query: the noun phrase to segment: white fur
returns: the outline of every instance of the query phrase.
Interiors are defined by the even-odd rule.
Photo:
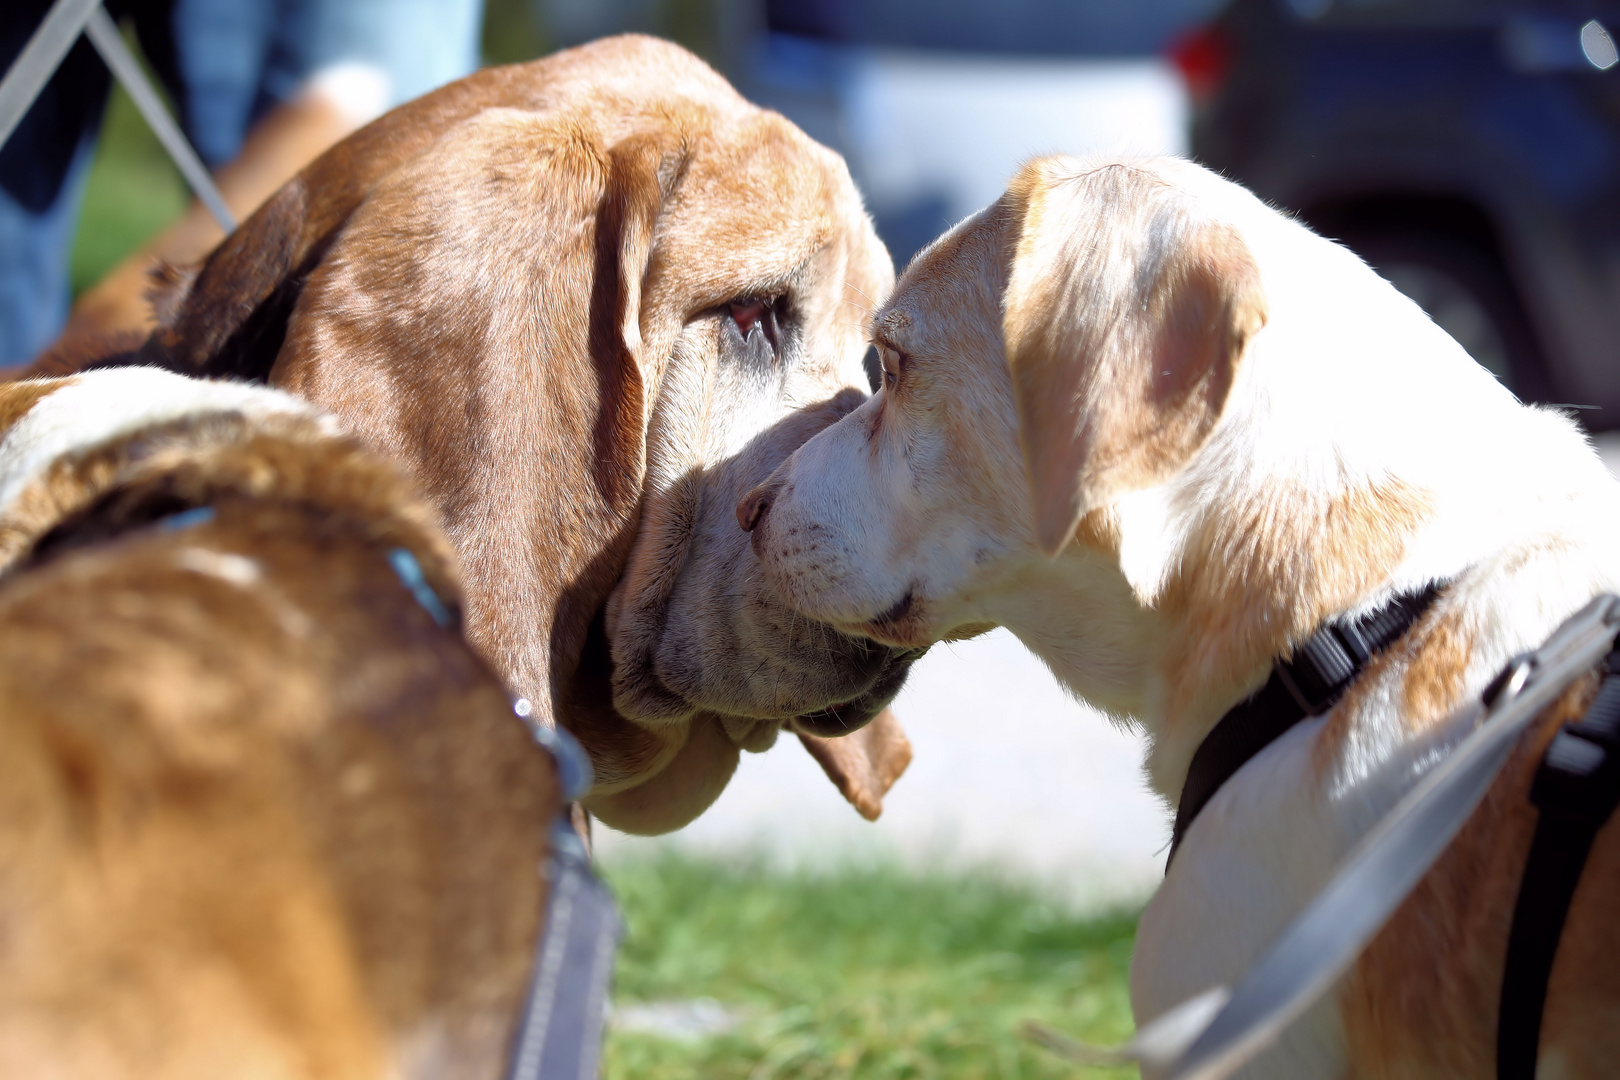
[[[907,594],[924,614],[907,641],[937,640],[975,622],[1009,626],[1077,696],[1142,725],[1150,738],[1149,780],[1170,807],[1177,801],[1191,756],[1218,718],[1267,675],[1271,657],[1256,657],[1245,690],[1203,695],[1181,716],[1168,715],[1170,618],[1156,606],[1209,516],[1274,499],[1281,490],[1329,499],[1393,481],[1428,498],[1434,510],[1407,540],[1399,564],[1346,610],[1362,611],[1431,581],[1451,582],[1436,609],[1472,632],[1465,701],[1514,653],[1534,647],[1595,594],[1620,588],[1620,488],[1567,417],[1521,405],[1415,306],[1353,255],[1209,172],[1185,162],[1158,160],[1132,164],[1159,173],[1200,216],[1233,225],[1258,265],[1269,319],[1247,346],[1222,416],[1206,443],[1167,481],[1117,496],[1108,507],[1118,524],[1118,556],[1076,542],[1049,560],[1033,541],[1034,512],[1018,452],[1016,416],[995,301],[995,250],[978,258],[952,245],[995,228],[993,210],[967,221],[915,262],[874,324],[905,340],[917,385],[883,394],[803,446],[777,475],[769,516],[756,531],[756,547],[773,580],[807,616],[885,636],[873,619]],[[1359,689],[1325,775],[1316,766],[1321,719],[1300,725],[1240,770],[1198,816],[1141,923],[1132,975],[1133,1008],[1140,1024],[1212,985],[1239,979],[1361,835],[1434,764],[1472,718],[1470,708],[1416,737],[1405,720],[1399,667]],[[1330,996],[1249,1069],[1247,1076],[1342,1076],[1345,1034]],[[933,258],[954,258],[950,275],[928,280]],[[1118,297],[1120,282],[1071,285]]]
[[[20,492],[61,457],[82,453],[146,427],[211,413],[236,412],[252,417],[275,415],[315,416],[314,408],[281,391],[240,383],[197,380],[157,369],[136,367],[107,369],[79,374],[40,400],[0,438],[0,513],[7,509]],[[327,419],[334,434],[337,422]]]

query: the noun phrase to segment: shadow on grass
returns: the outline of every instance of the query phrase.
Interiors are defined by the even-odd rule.
[[[727,865],[674,856],[610,867],[607,875],[620,899],[629,928],[619,966],[616,999],[621,1004],[717,1001],[737,1021],[727,1031],[674,1036],[610,1029],[604,1074],[610,1080],[815,1078],[1072,1078],[1076,1069],[1018,1037],[1020,1022],[1036,1018],[1090,1042],[1121,1042],[1132,1033],[1126,982],[1137,912],[1077,917],[1028,889],[982,874],[919,875],[886,868],[853,868],[831,873],[784,873],[753,862]],[[1095,1077],[1134,1075],[1130,1070],[1097,1071]]]

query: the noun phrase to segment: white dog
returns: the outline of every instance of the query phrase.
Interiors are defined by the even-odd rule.
[[[1146,730],[1150,783],[1179,813],[1184,839],[1141,923],[1131,985],[1139,1024],[1210,986],[1240,977],[1358,839],[1477,718],[1479,692],[1512,655],[1533,647],[1598,592],[1620,590],[1620,491],[1574,424],[1557,412],[1522,406],[1416,307],[1353,255],[1204,169],[1180,160],[1105,161],[1047,158],[1024,167],[1003,199],[950,231],[916,259],[871,327],[886,383],[878,396],[811,440],[738,507],[772,583],[805,615],[901,647],[966,636],[993,624],[1009,627],[1081,698]],[[1475,818],[1338,988],[1253,1066],[1263,1076],[1490,1075],[1506,933],[1536,815],[1525,795],[1542,747],[1592,692],[1585,682],[1528,738]],[[1601,896],[1620,896],[1620,832],[1601,833],[1567,921],[1542,1027],[1542,1075],[1597,1076],[1620,1062],[1620,932]],[[1301,677],[1297,654],[1323,627],[1361,627],[1370,655],[1327,710],[1307,686],[1300,721],[1201,793],[1183,793],[1195,756],[1219,721],[1254,693],[1285,694],[1274,666]]]

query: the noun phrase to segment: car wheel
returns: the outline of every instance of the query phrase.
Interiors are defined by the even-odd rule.
[[[1372,230],[1345,235],[1340,239],[1419,306],[1476,360],[1512,390],[1522,401],[1546,400],[1550,389],[1540,350],[1521,303],[1498,258],[1476,242],[1444,234],[1388,230]]]

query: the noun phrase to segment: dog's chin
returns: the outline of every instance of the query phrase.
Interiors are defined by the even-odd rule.
[[[820,710],[798,716],[787,723],[796,733],[826,738],[838,737],[857,731],[869,723],[891,703],[903,686],[912,664],[926,652],[926,647],[895,653],[874,684],[862,695],[850,701],[834,704]]]
[[[831,624],[843,633],[866,638],[893,649],[904,650],[924,650],[941,637],[933,628],[928,603],[912,590],[907,590],[901,598],[883,612],[863,620],[836,622]]]
[[[887,707],[902,686],[912,663],[926,651],[926,645],[888,648],[869,640],[869,635],[844,636],[849,646],[867,658],[859,664],[849,662],[813,677],[813,685],[793,703],[757,698],[731,684],[725,676],[700,664],[677,671],[677,680],[665,678],[654,653],[639,654],[632,663],[616,665],[612,676],[614,709],[626,719],[653,728],[684,723],[703,712],[783,726],[802,734],[832,737],[860,729]]]

